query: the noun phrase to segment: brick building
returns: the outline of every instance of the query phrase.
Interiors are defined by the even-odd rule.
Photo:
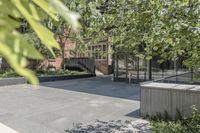
[[[63,49],[63,55],[59,54],[58,55],[55,59],[49,59],[44,61],[46,67],[56,67],[54,68],[59,69],[63,68],[64,59],[77,58],[84,58],[82,57],[94,58],[95,60],[96,69],[104,74],[111,74],[113,70],[112,61],[112,56],[111,51],[110,53],[112,47],[109,41],[104,41],[100,43],[91,45],[90,46],[86,46],[86,50],[82,51],[77,50],[78,44],[70,40],[68,40],[62,45],[64,46]]]
[[[57,69],[61,69],[65,66],[63,64],[65,59],[76,58],[84,58],[82,57],[94,58],[95,60],[96,69],[103,73],[104,74],[111,74],[113,70],[112,56],[111,52],[112,46],[108,36],[108,39],[97,44],[89,45],[91,46],[86,46],[86,50],[82,51],[77,50],[80,45],[73,41],[64,37],[62,39],[58,37],[57,40],[60,45],[61,45],[62,51],[59,51],[59,53],[57,53],[57,57],[54,59],[47,59],[41,62],[42,61],[31,61],[30,66],[34,69],[45,69],[51,67],[53,67]],[[23,19],[21,19],[21,25],[18,30],[18,31],[22,33],[26,33],[29,27],[27,22]],[[65,29],[63,32],[64,35],[60,35],[63,36],[67,36],[73,32]]]

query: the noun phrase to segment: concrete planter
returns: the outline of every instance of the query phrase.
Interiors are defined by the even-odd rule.
[[[14,77],[12,78],[8,78],[0,79],[0,86],[11,85],[22,84],[26,84],[27,82],[27,80],[25,78],[21,77]]]
[[[38,77],[40,82],[44,82],[55,81],[63,80],[74,79],[83,78],[94,77],[97,75],[93,74],[80,74],[78,75],[64,75],[60,76],[62,75],[59,75],[55,76],[57,75],[49,76],[42,76]]]
[[[40,82],[58,81],[61,80],[75,79],[82,78],[94,77],[97,75],[93,74],[81,74],[79,75],[61,75],[63,76],[59,75],[55,76],[56,75],[52,76],[39,76],[38,78]],[[21,77],[16,77],[12,78],[8,78],[0,79],[0,86],[12,85],[21,84],[26,84],[28,82],[25,78]]]
[[[166,112],[173,118],[175,118],[178,109],[183,116],[190,116],[191,112],[191,106],[194,105],[200,110],[200,86],[196,85],[191,85],[175,84],[163,83],[159,83],[149,82],[151,83],[142,84],[141,87],[141,114],[144,118],[147,115],[155,115],[158,113],[162,114]]]

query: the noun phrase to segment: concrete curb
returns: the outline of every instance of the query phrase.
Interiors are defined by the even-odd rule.
[[[0,86],[12,85],[21,84],[26,84],[27,82],[27,80],[25,78],[21,77],[14,77],[12,78],[8,78],[0,79]]]
[[[84,78],[94,77],[97,75],[95,74],[80,74],[78,75],[64,75],[60,76],[62,75],[46,76],[39,76],[38,78],[40,82],[58,81],[63,80],[75,79]],[[24,84],[28,83],[27,79],[26,79],[22,77],[14,77],[12,78],[8,78],[0,79],[0,86],[13,85],[20,84]]]
[[[94,77],[97,75],[93,74],[82,74],[78,75],[67,75],[59,76],[61,75],[53,76],[42,76],[38,77],[40,82],[44,82],[55,81],[65,80],[74,79],[85,78]]]

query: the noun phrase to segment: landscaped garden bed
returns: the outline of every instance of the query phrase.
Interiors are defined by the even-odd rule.
[[[76,71],[60,70],[52,70],[48,71],[42,70],[38,70],[40,71],[36,71],[36,74],[40,82],[56,81],[61,80],[73,79],[80,78],[84,78],[97,76],[95,74],[91,74],[84,72]],[[24,84],[28,82],[24,77],[19,76],[16,72],[12,71],[8,71],[4,72],[1,72],[0,75],[0,86],[8,85],[23,84]]]
[[[40,76],[38,77],[40,82],[56,81],[62,80],[75,79],[82,78],[93,77],[97,76],[95,74],[81,73],[77,74],[79,73],[71,75],[46,75]]]
[[[176,119],[172,119],[166,112],[165,115],[156,115],[150,118],[151,124],[151,128],[153,132],[154,133],[200,133],[200,114],[198,110],[197,110],[195,106],[193,106],[192,109],[192,115],[189,117],[183,117],[182,114],[177,112],[176,117]]]

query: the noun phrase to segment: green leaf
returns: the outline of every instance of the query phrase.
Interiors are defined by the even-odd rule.
[[[42,26],[42,24],[33,18],[29,12],[23,7],[20,1],[21,0],[16,0],[15,2],[16,6],[22,14],[27,20],[31,26],[37,34],[38,36],[41,40],[49,49],[51,53],[55,56],[54,51],[53,53],[53,48],[58,48],[58,49],[60,48],[59,45],[54,38],[54,37],[53,33],[46,28],[47,27]]]
[[[34,3],[45,11],[48,15],[52,17],[53,19],[58,21],[57,11],[56,11],[54,7],[51,6],[51,4],[48,4],[50,3],[45,0],[33,0]],[[54,0],[57,1],[59,0]]]
[[[26,62],[25,58],[21,59],[20,59],[18,55],[13,53],[9,46],[0,41],[0,52],[6,59],[12,68],[15,69],[16,72],[22,76],[26,77],[30,82],[31,84],[35,84],[35,85],[39,83],[38,79],[37,78],[31,70],[25,68],[23,64]]]
[[[29,43],[25,40],[23,39],[23,35],[22,37],[19,33],[16,32],[11,33],[15,36],[15,39],[12,39],[12,36],[7,36],[7,40],[11,40],[9,41],[4,41],[7,42],[8,46],[13,50],[13,52],[17,53],[25,57],[33,59],[43,59],[43,57],[34,46],[33,44]]]
[[[80,15],[77,13],[71,11],[58,0],[47,0],[50,1],[52,5],[56,10],[59,14],[60,15],[71,25],[72,25],[73,28],[76,29],[81,27],[79,22],[78,21],[79,17],[80,19]]]

